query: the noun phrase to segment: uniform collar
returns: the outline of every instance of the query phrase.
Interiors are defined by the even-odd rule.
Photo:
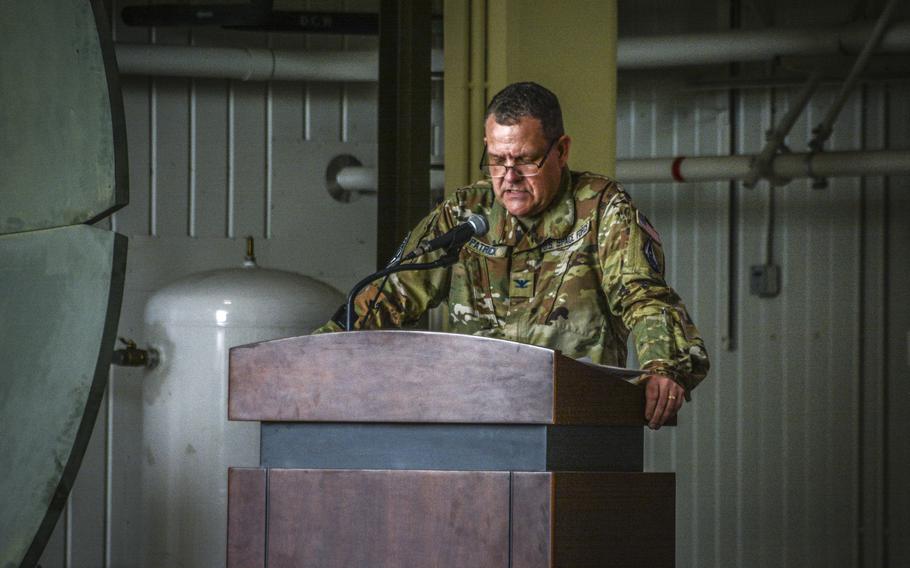
[[[576,217],[574,195],[571,186],[571,173],[566,166],[562,172],[559,190],[549,208],[536,218],[528,229],[526,238],[518,239],[522,232],[520,223],[498,200],[494,200],[488,216],[491,229],[486,237],[492,245],[505,245],[515,247],[522,243],[522,249],[536,247],[551,239],[560,239],[568,235],[575,223]]]

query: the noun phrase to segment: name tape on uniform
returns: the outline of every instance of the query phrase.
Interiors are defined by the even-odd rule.
[[[484,243],[474,238],[473,238],[465,245],[469,248],[485,256],[500,258],[504,258],[507,253],[507,246],[495,246]]]
[[[590,232],[591,226],[591,221],[587,221],[585,224],[574,232],[561,239],[550,239],[541,246],[541,252],[548,252],[554,250],[568,247],[582,239]]]

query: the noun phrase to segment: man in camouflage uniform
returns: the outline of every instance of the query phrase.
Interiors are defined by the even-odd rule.
[[[490,102],[485,121],[486,152],[481,167],[488,179],[458,190],[421,221],[406,241],[405,253],[463,223],[471,214],[485,215],[491,228],[485,236],[470,239],[453,266],[426,271],[406,271],[391,276],[380,292],[377,281],[356,297],[357,329],[401,327],[416,321],[426,310],[448,300],[450,331],[511,340],[556,349],[573,358],[589,357],[595,363],[624,366],[627,358],[626,340],[631,330],[641,366],[650,373],[639,379],[646,383],[646,418],[652,428],[658,428],[678,412],[688,394],[708,372],[708,359],[704,345],[680,298],[664,281],[664,258],[659,234],[636,208],[618,183],[602,175],[571,172],[567,165],[571,139],[564,134],[560,106],[554,94],[533,82],[509,85]],[[343,330],[339,321],[329,321],[319,332]],[[417,258],[422,262],[441,257],[442,251]]]

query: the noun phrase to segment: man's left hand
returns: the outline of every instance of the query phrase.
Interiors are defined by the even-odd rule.
[[[683,387],[669,377],[654,374],[645,376],[644,380],[646,391],[645,417],[650,428],[655,430],[660,428],[666,421],[675,416],[685,401]]]

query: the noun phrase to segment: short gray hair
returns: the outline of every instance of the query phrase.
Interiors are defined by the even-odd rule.
[[[549,140],[555,140],[564,134],[564,129],[561,109],[558,99],[554,93],[539,84],[531,82],[512,83],[506,87],[494,96],[488,106],[484,118],[485,122],[492,114],[497,123],[505,125],[512,125],[517,123],[521,118],[530,117],[538,119],[541,123],[544,135]]]

